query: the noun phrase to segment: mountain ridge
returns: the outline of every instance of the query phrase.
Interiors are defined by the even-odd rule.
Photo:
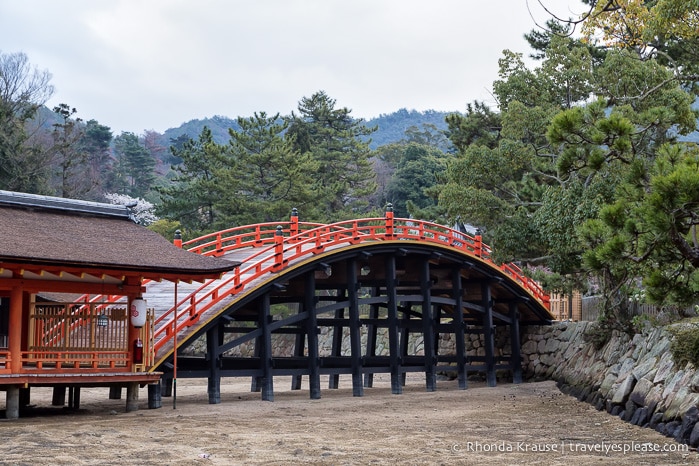
[[[405,138],[405,131],[412,126],[422,130],[424,125],[433,125],[439,130],[447,130],[447,125],[444,118],[452,112],[429,110],[424,111],[410,110],[403,108],[389,114],[381,114],[377,117],[367,120],[362,119],[367,127],[377,127],[376,131],[370,136],[370,147],[374,149],[380,146],[397,142]],[[170,146],[170,141],[185,135],[195,140],[205,125],[212,131],[214,141],[219,144],[226,144],[229,140],[228,128],[239,130],[237,118],[231,118],[219,115],[207,118],[190,120],[175,128],[168,128],[162,135],[161,145]]]

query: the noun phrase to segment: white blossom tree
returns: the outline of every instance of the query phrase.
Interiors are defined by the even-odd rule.
[[[138,223],[142,225],[147,226],[158,220],[158,217],[154,214],[155,206],[151,203],[141,198],[135,198],[124,194],[112,193],[105,193],[105,199],[111,204],[128,206],[132,213],[133,219]]]

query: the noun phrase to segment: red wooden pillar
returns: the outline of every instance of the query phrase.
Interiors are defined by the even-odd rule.
[[[290,222],[290,236],[292,237],[296,236],[299,232],[298,217],[298,212],[297,208],[293,208],[291,213]]]
[[[277,272],[281,271],[283,267],[283,255],[284,243],[283,230],[281,226],[277,226],[275,234],[275,246],[274,263],[272,271]]]
[[[482,256],[483,245],[482,244],[482,235],[480,229],[477,229],[475,233],[474,242],[474,253],[477,257],[481,258]]]
[[[9,321],[9,340],[8,345],[11,355],[11,369],[12,373],[17,373],[21,372],[22,364],[21,353],[22,349],[23,329],[23,318],[22,314],[23,302],[23,293],[21,287],[15,287],[11,289],[10,298]]]
[[[393,207],[390,202],[387,206],[385,214],[386,228],[386,235],[390,240],[394,235],[394,216]]]

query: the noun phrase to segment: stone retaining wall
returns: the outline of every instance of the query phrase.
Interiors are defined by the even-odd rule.
[[[650,328],[632,337],[626,334],[615,332],[609,342],[599,350],[585,341],[584,334],[592,323],[588,322],[569,323],[563,322],[548,326],[528,328],[523,337],[522,344],[523,367],[527,377],[534,379],[552,379],[557,381],[561,390],[594,405],[597,409],[606,411],[636,425],[652,428],[682,443],[687,443],[694,447],[699,446],[699,371],[690,363],[678,368],[669,350],[672,336],[665,328]]]

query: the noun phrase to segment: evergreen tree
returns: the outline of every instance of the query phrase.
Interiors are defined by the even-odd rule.
[[[500,78],[493,85],[499,104],[501,126],[495,139],[468,136],[480,134],[477,115],[467,114],[465,122],[455,118],[449,128],[458,153],[448,167],[444,184],[439,185],[440,203],[452,219],[457,217],[485,228],[486,240],[494,246],[499,259],[520,261],[525,265],[545,266],[547,273],[542,276],[551,287],[564,291],[590,282],[607,299],[602,318],[605,329],[628,329],[628,300],[642,282],[649,298],[679,305],[699,300],[699,275],[696,271],[699,243],[695,238],[697,197],[696,145],[680,141],[677,137],[697,130],[697,113],[691,109],[696,97],[692,83],[659,60],[635,48],[609,49],[598,55],[573,40],[552,35],[538,68],[528,69],[518,55],[507,52],[500,63]]]
[[[446,154],[437,149],[423,144],[411,143],[400,145],[400,156],[395,162],[395,170],[386,188],[385,201],[393,205],[394,212],[397,217],[410,217],[418,209],[423,210],[436,207],[436,200],[429,192],[437,183],[439,174],[445,169]]]
[[[158,216],[168,218],[180,222],[182,228],[191,238],[203,233],[215,231],[215,226],[221,224],[218,220],[219,213],[216,207],[225,201],[223,195],[224,188],[218,177],[224,162],[227,148],[215,143],[208,127],[204,127],[197,140],[190,139],[179,146],[170,146],[172,156],[182,160],[182,164],[171,167],[176,174],[170,186],[156,188],[161,197],[162,203],[157,210]]]
[[[447,152],[453,148],[452,144],[447,136],[445,131],[440,130],[436,125],[429,123],[422,123],[422,129],[417,126],[411,126],[406,129],[405,134],[404,141],[408,143],[415,143],[420,144],[438,149],[443,152]]]
[[[264,111],[249,118],[238,118],[238,130],[230,129],[230,149],[226,154],[219,180],[224,191],[220,208],[223,215],[223,227],[260,222],[278,221],[287,217],[292,208],[296,207],[303,211],[312,205],[312,177],[317,171],[318,165],[312,161],[308,153],[300,154],[294,150],[292,140],[283,138],[289,124],[280,119],[279,114],[268,117]]]
[[[53,183],[55,194],[61,197],[77,199],[85,198],[98,184],[98,180],[94,178],[88,163],[88,155],[79,142],[84,138],[84,126],[81,124],[82,120],[78,118],[72,118],[77,111],[66,104],[60,104],[52,110],[61,118],[60,123],[55,123],[52,134],[53,144],[50,150],[52,157],[52,165],[54,169]]]
[[[127,194],[133,197],[145,197],[150,191],[155,180],[155,176],[154,169],[157,163],[150,153],[141,143],[136,135],[130,132],[121,132],[123,133],[115,138],[115,152],[117,159],[117,185],[119,194]]]
[[[299,103],[297,115],[291,114],[288,135],[293,140],[295,149],[302,154],[308,154],[319,166],[313,188],[319,196],[316,206],[318,211],[314,215],[317,220],[336,220],[354,217],[366,212],[368,207],[367,197],[374,192],[376,186],[370,158],[372,154],[367,141],[363,139],[371,134],[376,128],[366,128],[361,120],[355,120],[350,115],[351,111],[346,108],[335,109],[335,101],[321,91],[308,98],[304,97]]]
[[[85,152],[87,155],[91,179],[97,182],[96,190],[87,196],[91,199],[99,201],[105,193],[112,190],[114,181],[113,162],[110,146],[113,136],[110,128],[104,125],[99,124],[96,120],[92,119],[87,121],[81,138],[79,142],[80,150]]]

